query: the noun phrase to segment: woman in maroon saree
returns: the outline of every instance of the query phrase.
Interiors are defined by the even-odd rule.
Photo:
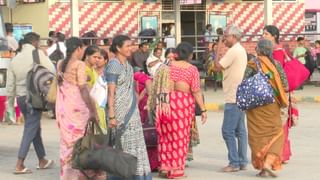
[[[138,96],[139,103],[138,105],[142,124],[143,128],[144,127],[149,124],[148,111],[147,109],[148,91],[149,93],[152,85],[152,80],[145,72],[141,72],[139,71],[134,73],[134,79],[136,82],[136,90],[138,94],[139,98]],[[158,155],[157,146],[149,146],[147,142],[146,141],[147,150],[151,171],[155,171],[157,170],[159,166]]]

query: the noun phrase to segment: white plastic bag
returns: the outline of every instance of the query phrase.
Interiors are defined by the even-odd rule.
[[[100,75],[90,92],[90,95],[100,107],[104,108],[106,107],[107,99],[107,83],[103,81],[102,77]]]

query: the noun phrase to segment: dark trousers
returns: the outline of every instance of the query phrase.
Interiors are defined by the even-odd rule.
[[[28,153],[31,143],[33,143],[38,159],[44,158],[46,154],[45,155],[45,151],[41,136],[41,129],[40,124],[41,116],[42,112],[31,108],[27,106],[26,101],[26,96],[21,96],[17,98],[17,102],[23,115],[25,119],[23,136],[22,139],[18,155],[18,158],[23,159],[25,159]]]

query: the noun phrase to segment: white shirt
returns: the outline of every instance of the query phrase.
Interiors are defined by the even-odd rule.
[[[7,36],[6,39],[7,37],[8,47],[9,49],[15,51],[18,49],[19,45],[15,38],[12,36]]]
[[[160,60],[157,56],[156,58],[152,53],[148,58],[146,62],[147,70],[152,77],[153,77],[156,71],[162,63],[161,58]],[[149,64],[156,61],[158,60],[160,61],[151,67],[149,67]]]
[[[56,50],[57,46],[57,45],[55,42],[53,45],[46,50],[48,56],[49,56]],[[62,42],[57,42],[59,43],[59,47],[62,52],[64,56],[65,58],[66,56],[66,47],[64,43]]]
[[[245,71],[247,64],[247,56],[245,48],[238,42],[238,43],[234,44],[226,53],[219,62],[222,67],[224,68],[223,75],[223,90],[225,98],[226,103],[235,103],[236,101],[236,92],[239,84],[242,82]]]
[[[175,38],[171,36],[169,36],[165,38],[164,41],[165,43],[166,41],[166,48],[175,48]]]

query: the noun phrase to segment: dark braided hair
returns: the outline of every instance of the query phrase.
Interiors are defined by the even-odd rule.
[[[83,44],[82,40],[76,37],[72,37],[66,40],[66,58],[62,61],[61,66],[61,73],[62,74],[58,75],[58,81],[59,85],[61,85],[63,81],[62,75],[65,71],[68,63],[71,58],[72,55],[76,49],[83,46]]]

